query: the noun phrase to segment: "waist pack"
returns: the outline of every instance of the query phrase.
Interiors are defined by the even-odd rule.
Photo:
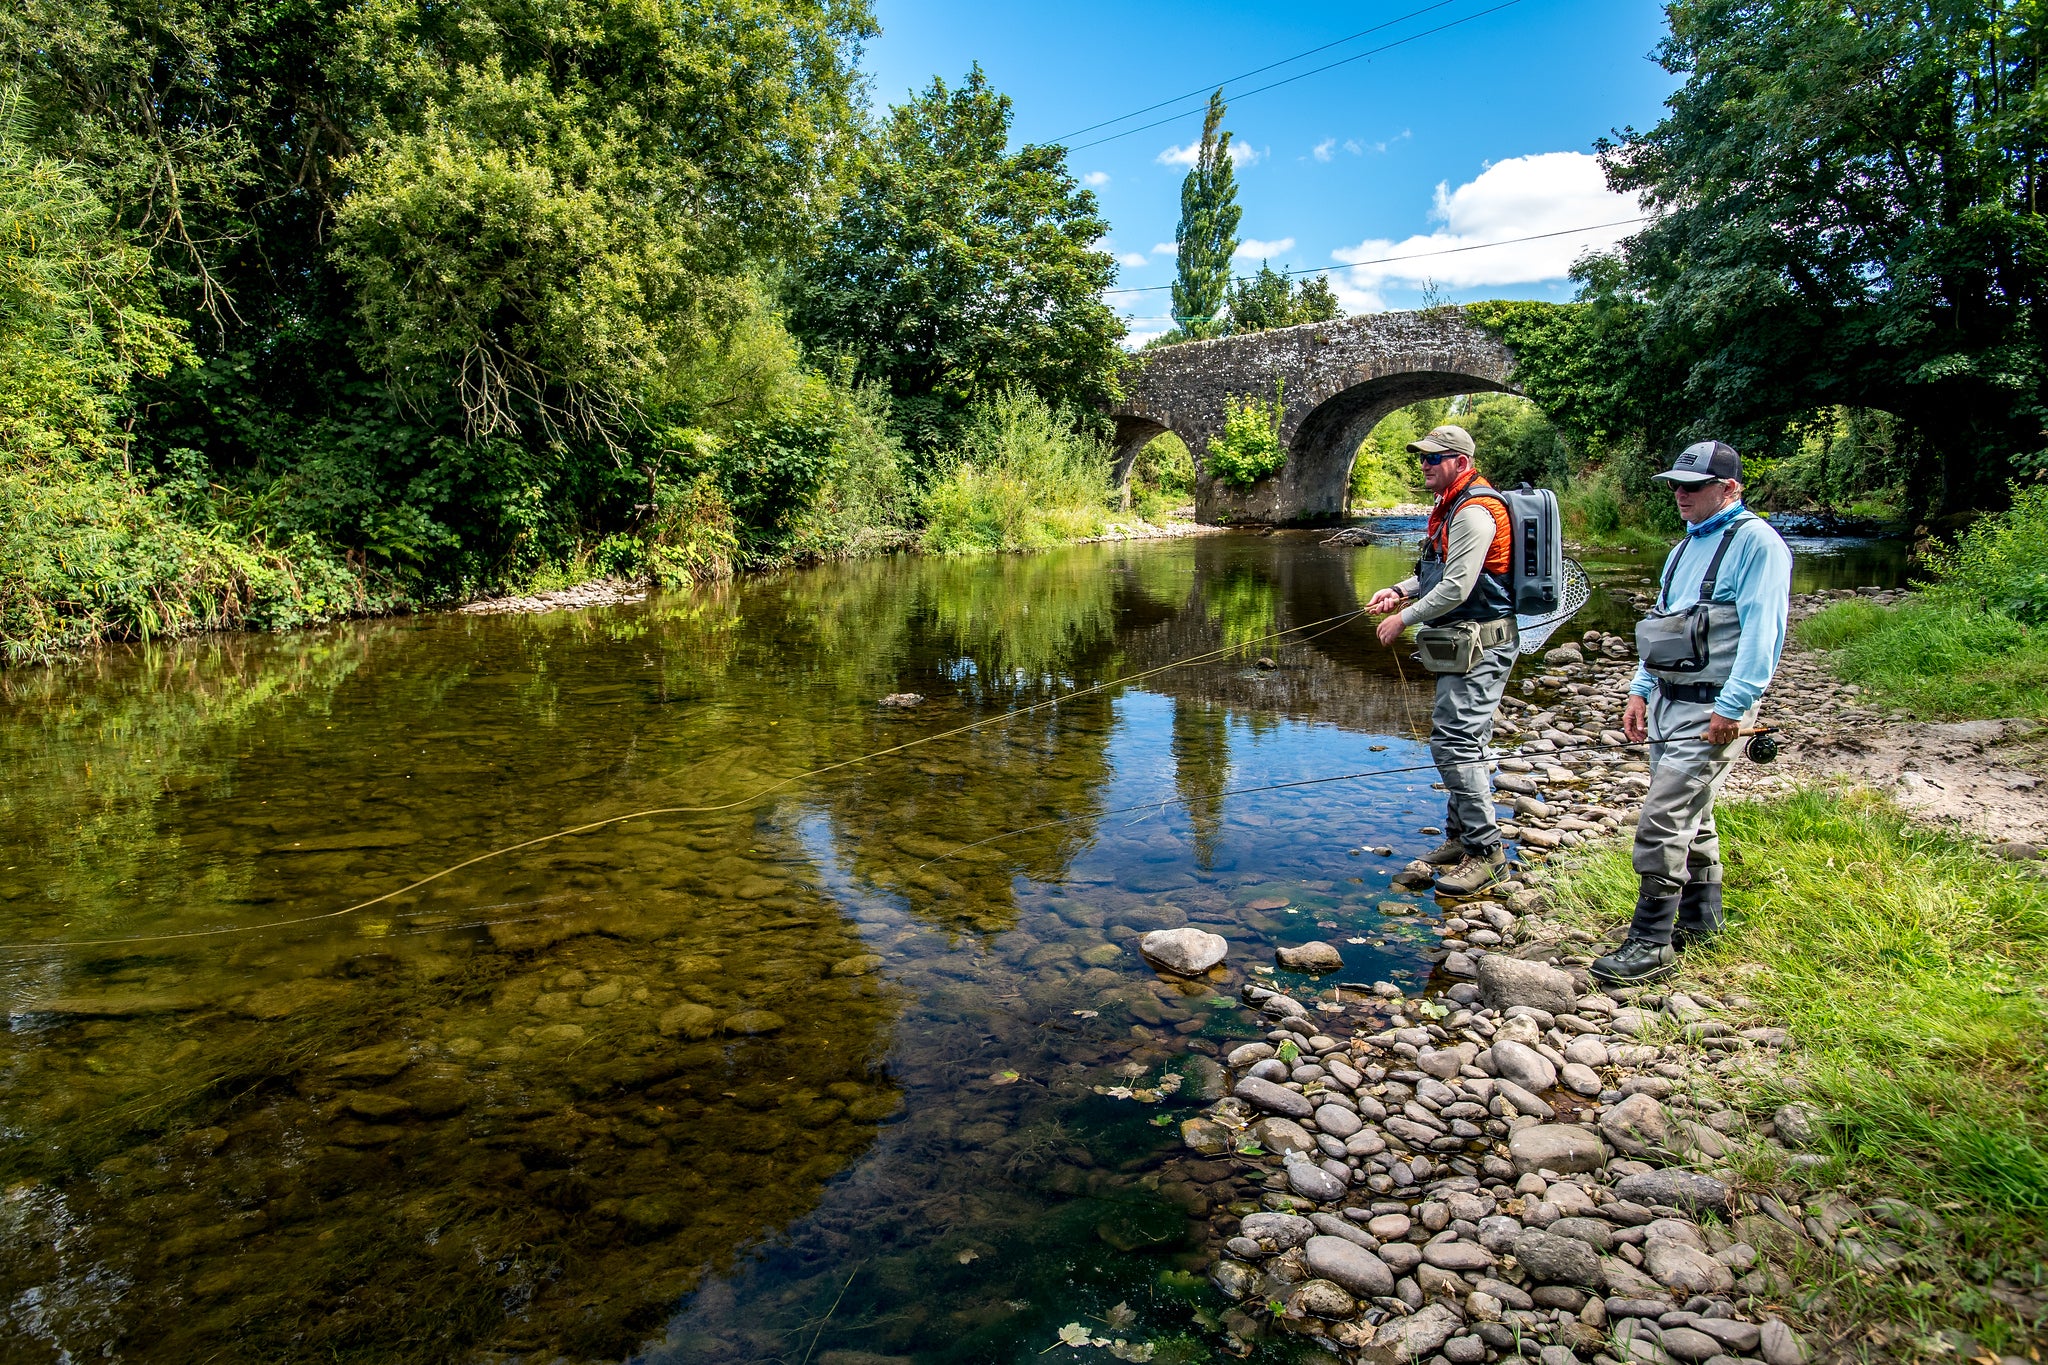
[[[1655,610],[1635,627],[1637,652],[1644,667],[1654,674],[1696,675],[1716,670],[1724,680],[1733,663],[1733,645],[1739,637],[1739,619],[1734,604],[1713,601],[1719,568],[1738,529],[1751,518],[1744,516],[1736,518],[1724,531],[1700,585],[1697,602],[1681,611],[1666,611],[1677,556],[1666,573]],[[1722,648],[1714,649],[1717,635]]]
[[[1431,674],[1467,675],[1474,669],[1486,653],[1517,638],[1514,622],[1506,618],[1489,621],[1466,621],[1443,626],[1422,627],[1416,631],[1417,659]]]

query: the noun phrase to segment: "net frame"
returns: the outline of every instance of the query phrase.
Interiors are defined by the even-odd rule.
[[[1573,559],[1565,558],[1562,602],[1559,610],[1539,616],[1517,615],[1516,621],[1520,638],[1519,655],[1529,655],[1539,650],[1556,630],[1580,610],[1591,597],[1590,578],[1582,566]]]

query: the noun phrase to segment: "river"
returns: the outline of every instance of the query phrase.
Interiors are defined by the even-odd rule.
[[[1350,612],[1410,565],[1401,544],[1340,550],[1289,532],[1114,545],[969,561],[901,557],[763,576],[576,614],[423,617],[107,650],[67,667],[0,674],[0,988],[5,994],[0,1357],[9,1361],[592,1360],[843,1365],[1031,1360],[1075,1320],[1192,1360],[1216,1301],[1203,1281],[1205,1218],[1255,1194],[1179,1152],[1176,1128],[1213,1081],[1215,1040],[1246,1035],[1235,985],[1278,944],[1322,936],[1344,945],[1346,982],[1422,983],[1433,908],[1387,885],[1442,813],[1428,770],[1226,797],[1229,789],[1426,763],[1427,679],[1373,643],[1366,622],[1270,637]],[[1161,980],[1134,952],[1137,933],[1192,922],[1231,940],[1230,970],[1199,984]],[[1897,546],[1800,541],[1798,589],[1899,581]],[[1641,563],[1591,563],[1602,589],[1573,628],[1625,626]],[[597,820],[601,827],[478,862],[380,903],[350,908],[480,854]],[[797,774],[1037,705],[1027,714],[759,792]],[[1141,671],[1141,681],[1039,705]]]

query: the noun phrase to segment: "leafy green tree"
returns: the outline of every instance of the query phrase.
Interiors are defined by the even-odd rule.
[[[1759,453],[1789,453],[1812,417],[1840,406],[1882,408],[1898,417],[1910,461],[1909,502],[1914,512],[1953,513],[2001,502],[2014,467],[2041,467],[2048,402],[2048,227],[2038,211],[2048,157],[2041,121],[2042,16],[2033,0],[1948,0],[1832,5],[1813,0],[1676,0],[1658,60],[1685,80],[1656,127],[1603,148],[1614,188],[1643,194],[1657,217],[1625,246],[1618,269],[1589,277],[1595,295],[1616,303],[1646,302],[1633,382],[1647,425],[1666,444],[1709,431]]]
[[[792,293],[791,325],[815,352],[850,355],[858,379],[880,381],[892,391],[909,442],[927,452],[952,438],[972,405],[1022,385],[1052,406],[1084,411],[1103,406],[1115,395],[1124,326],[1100,295],[1114,281],[1114,259],[1094,245],[1107,229],[1092,192],[1079,187],[1067,167],[1064,147],[1031,145],[1007,151],[1013,104],[993,89],[977,65],[957,89],[937,79],[907,104],[893,108],[859,166],[853,187],[819,250],[796,269]]]
[[[1337,319],[1343,314],[1326,275],[1295,282],[1263,261],[1258,275],[1231,282],[1227,300],[1230,330],[1236,334]]]
[[[1230,153],[1230,132],[1218,130],[1226,111],[1220,88],[1210,98],[1195,163],[1184,179],[1181,194],[1181,216],[1176,229],[1177,277],[1172,289],[1172,312],[1181,339],[1197,339],[1216,334],[1230,276],[1230,263],[1239,243],[1236,234],[1242,211],[1236,202],[1234,163]]]

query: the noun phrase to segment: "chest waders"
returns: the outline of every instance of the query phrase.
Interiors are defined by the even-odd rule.
[[[1483,571],[1465,601],[1417,631],[1418,657],[1437,678],[1429,747],[1446,792],[1445,842],[1425,860],[1454,866],[1437,879],[1437,890],[1448,895],[1470,895],[1498,878],[1506,862],[1493,801],[1487,751],[1493,733],[1494,716],[1520,648],[1506,575]],[[1440,523],[1444,546],[1427,539],[1427,551],[1417,566],[1417,579],[1425,593],[1442,579],[1451,523],[1468,498],[1486,496],[1501,501],[1492,489],[1474,490],[1468,485],[1446,510]]]
[[[1671,971],[1671,950],[1708,937],[1722,927],[1722,863],[1713,803],[1735,762],[1740,740],[1715,747],[1703,738],[1722,689],[1732,672],[1742,633],[1736,604],[1715,600],[1720,568],[1738,531],[1755,517],[1744,513],[1725,527],[1701,583],[1696,604],[1675,612],[1668,605],[1679,554],[1666,570],[1655,610],[1636,627],[1638,654],[1657,684],[1647,703],[1649,733],[1671,737],[1650,746],[1651,783],[1642,803],[1631,859],[1642,885],[1628,937],[1662,949],[1660,970],[1647,970],[1624,979],[1647,980]],[[1753,707],[1740,720],[1745,729],[1754,723]],[[1603,958],[1594,967],[1596,977],[1611,959]]]

